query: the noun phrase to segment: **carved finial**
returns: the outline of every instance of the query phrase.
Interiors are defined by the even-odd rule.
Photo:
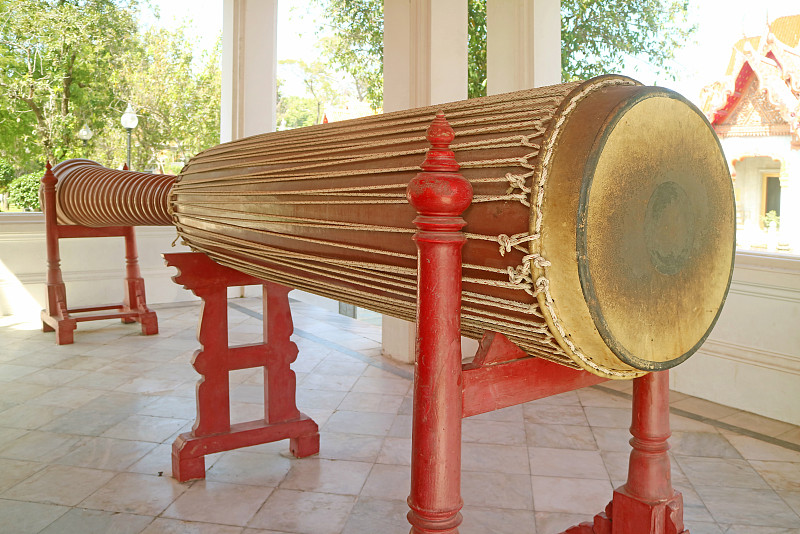
[[[52,167],[49,159],[46,163],[46,170],[44,175],[41,181],[42,184],[46,185],[51,184],[55,184],[57,180],[53,172],[52,171]]]
[[[431,144],[433,148],[428,151],[425,161],[421,165],[422,170],[432,172],[456,172],[460,167],[456,160],[454,154],[449,147],[455,136],[455,132],[446,119],[444,113],[440,110],[426,132],[426,138]]]
[[[123,164],[123,166],[122,170],[129,170],[129,168],[127,162]]]
[[[471,183],[457,172],[460,167],[449,147],[455,136],[454,131],[440,111],[427,130],[427,139],[433,144],[421,166],[422,171],[409,184],[407,190],[407,198],[420,215],[456,217],[471,204],[472,196]],[[455,228],[463,226],[462,220]]]
[[[329,122],[326,114],[323,115],[323,119],[322,123],[324,124],[327,124]]]
[[[427,139],[434,148],[442,148],[447,149],[455,136],[455,132],[446,119],[443,111],[439,110],[434,120],[427,130]]]

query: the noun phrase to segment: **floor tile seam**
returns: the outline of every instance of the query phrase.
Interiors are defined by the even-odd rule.
[[[39,532],[41,532],[47,528],[70,511],[73,507],[69,506],[49,504],[49,506],[56,506],[60,508],[64,508],[64,511],[44,526],[42,528]],[[42,503],[34,503],[37,504],[44,504]],[[21,501],[14,501],[17,502],[23,502]],[[8,498],[4,500],[9,500]]]
[[[712,510],[704,500],[698,488],[719,489],[719,486],[715,485],[711,486],[703,485],[696,485],[692,484],[693,488],[698,498],[705,508],[708,511],[715,523],[719,525],[731,525],[754,526],[760,526],[778,528],[787,528],[785,527],[775,527],[775,525],[759,523],[748,524],[740,523],[731,523],[718,519]],[[786,508],[800,520],[800,516],[783,498],[779,493],[770,487],[768,488],[732,488],[739,490],[754,491],[756,490],[769,492],[779,498]],[[758,518],[760,519],[761,515],[759,514]]]
[[[365,356],[354,350],[332,341],[295,327],[293,332],[298,336],[313,342],[328,346],[346,355],[380,369],[405,379],[412,379],[414,374],[390,364],[388,362],[376,361],[372,358]],[[229,302],[228,307],[255,318],[263,321],[263,314],[249,309],[235,303]]]
[[[780,496],[780,492],[787,491],[792,491],[790,490],[783,490],[779,489],[772,484],[768,479],[763,476],[760,470],[755,467],[752,463],[752,461],[761,462],[780,463],[784,463],[795,464],[800,466],[800,462],[785,462],[774,460],[754,460],[744,459],[747,461],[748,465],[761,479],[766,485],[768,489],[770,489]],[[786,503],[789,508],[793,510],[792,506]]]
[[[676,415],[707,424],[716,428],[730,431],[790,450],[800,452],[800,445],[763,434],[741,427],[703,416],[683,409],[670,406],[670,413]],[[605,387],[601,385],[595,385],[594,387],[607,393],[623,398],[633,399],[631,394]]]
[[[182,491],[169,502],[158,514],[154,515],[138,512],[122,511],[115,509],[93,507],[84,503],[116,479],[119,476],[115,476],[102,486],[93,492],[77,504],[72,506],[72,508],[78,508],[86,510],[90,510],[107,512],[115,514],[127,514],[138,515],[155,518],[161,517],[161,516],[178,498],[186,493],[186,491],[194,485],[194,480]],[[131,474],[147,476],[155,476],[141,473],[124,472],[118,472],[117,475],[126,474]],[[186,483],[178,483],[182,486]]]

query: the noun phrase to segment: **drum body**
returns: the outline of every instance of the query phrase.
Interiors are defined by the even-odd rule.
[[[169,199],[172,218],[185,244],[222,264],[264,278],[413,322],[416,309],[416,249],[413,240],[415,213],[405,198],[406,185],[416,174],[428,148],[424,132],[440,108],[457,134],[451,148],[474,191],[473,203],[465,212],[467,242],[463,249],[462,334],[479,339],[486,330],[501,332],[528,353],[613,378],[629,378],[675,365],[695,351],[715,322],[728,289],[734,248],[734,215],[732,185],[718,141],[702,114],[678,95],[661,89],[643,87],[626,77],[608,77],[251,137],[214,147],[193,158],[178,177]]]

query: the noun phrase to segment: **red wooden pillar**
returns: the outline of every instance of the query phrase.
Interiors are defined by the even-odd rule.
[[[460,327],[461,285],[461,249],[466,240],[461,230],[466,223],[459,215],[472,203],[471,184],[457,172],[459,167],[449,146],[455,134],[440,111],[426,133],[432,145],[418,175],[408,185],[407,198],[420,215],[413,222],[418,228],[415,238],[418,249],[418,292],[416,358],[414,384],[412,436],[411,483],[408,519],[412,526],[411,533],[457,533],[461,521],[460,468],[462,397]]]
[[[672,487],[667,441],[671,433],[669,423],[669,386],[668,371],[659,371],[634,379],[631,433],[633,437],[630,441],[632,447],[626,484],[614,491],[613,498],[604,512],[595,516],[593,523],[585,523],[567,530],[564,534],[690,534],[683,528],[683,496]]]
[[[122,233],[125,243],[125,288],[122,312],[141,312],[137,317],[127,316],[122,316],[121,321],[127,324],[140,321],[143,335],[150,335],[159,333],[156,314],[147,310],[144,279],[142,277],[138,262],[138,254],[135,235],[135,231],[133,226],[122,227]]]

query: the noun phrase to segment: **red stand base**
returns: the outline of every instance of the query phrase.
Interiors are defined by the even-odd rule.
[[[159,333],[156,313],[148,308],[146,302],[144,281],[139,271],[134,231],[133,227],[110,227],[94,228],[53,224],[47,222],[46,227],[48,246],[48,275],[46,309],[41,312],[42,328],[43,332],[56,332],[56,342],[60,345],[74,343],[74,332],[79,322],[120,318],[121,322],[126,324],[140,322],[142,335],[151,335]],[[75,308],[67,308],[66,288],[61,275],[58,240],[66,238],[80,238],[82,237],[123,237],[125,241],[126,259],[126,269],[124,299],[122,304]]]
[[[662,371],[637,378],[634,382],[633,413],[631,429],[633,449],[631,453],[627,483],[614,491],[612,500],[603,512],[597,515],[591,523],[583,523],[566,530],[563,534],[690,534],[683,526],[683,496],[671,487],[667,438],[669,437],[668,372]]]
[[[202,376],[197,386],[197,418],[192,431],[179,436],[173,444],[172,453],[173,476],[180,482],[205,478],[205,455],[289,438],[291,453],[296,457],[310,456],[319,453],[319,434],[317,424],[295,407],[296,379],[290,365],[297,357],[298,349],[290,339],[293,329],[287,287],[262,280],[220,265],[201,253],[175,253],[163,255],[168,265],[178,268],[179,274],[172,279],[203,299],[198,339],[203,347],[194,353],[193,366]],[[264,343],[230,347],[228,343],[227,316],[227,287],[262,284],[264,295]],[[234,424],[230,423],[229,371],[263,366],[265,374],[264,386],[265,410],[263,419]]]
[[[597,515],[592,523],[584,523],[567,529],[563,534],[689,534],[689,530],[684,530],[682,518],[683,506],[682,495],[677,491],[673,498],[664,502],[652,503],[647,503],[625,493],[624,486],[614,491],[613,498],[604,511]],[[643,524],[647,530],[639,529]]]

